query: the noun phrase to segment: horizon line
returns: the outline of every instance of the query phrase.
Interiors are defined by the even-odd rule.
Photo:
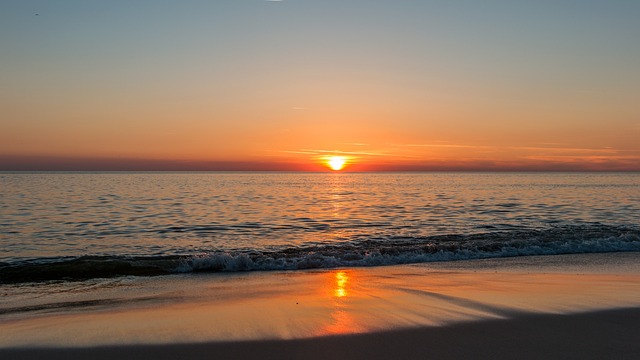
[[[586,161],[576,162],[534,161],[465,160],[454,160],[448,161],[426,160],[410,162],[371,162],[350,164],[343,170],[333,171],[320,162],[282,161],[263,161],[247,160],[243,161],[197,160],[181,160],[103,157],[88,158],[56,156],[12,155],[0,155],[0,172],[7,172],[295,172],[308,173],[339,172],[354,173],[461,172],[640,172],[640,163],[615,161],[599,162],[590,162]]]

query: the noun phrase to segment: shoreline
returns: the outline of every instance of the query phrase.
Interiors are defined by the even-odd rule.
[[[525,314],[509,319],[473,321],[437,327],[425,327],[358,334],[287,340],[271,340],[177,344],[104,346],[82,348],[61,348],[51,347],[12,349],[0,349],[0,356],[4,359],[26,360],[47,358],[51,360],[62,359],[128,359],[151,358],[160,360],[176,358],[185,359],[235,358],[240,359],[258,358],[262,360],[275,359],[364,359],[413,358],[458,359],[470,358],[479,359],[555,359],[597,359],[601,358],[630,359],[640,355],[640,336],[637,326],[640,321],[640,307],[571,314]]]
[[[347,269],[221,274],[179,275],[162,277],[107,279],[91,282],[59,283],[28,286],[12,295],[6,287],[1,308],[17,310],[0,316],[0,359],[69,358],[147,358],[168,359],[173,357],[195,359],[216,356],[224,358],[349,358],[386,359],[392,356],[419,358],[427,354],[433,358],[640,358],[640,333],[636,330],[640,320],[640,253],[605,253],[529,257]]]

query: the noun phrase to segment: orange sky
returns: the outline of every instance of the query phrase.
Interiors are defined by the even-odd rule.
[[[259,1],[154,3],[150,2],[95,4],[79,1],[28,1],[0,3],[0,38],[4,49],[0,57],[3,85],[0,91],[0,170],[329,170],[318,163],[331,154],[349,157],[348,171],[464,170],[640,170],[640,48],[636,45],[640,34],[640,3],[621,1],[589,1],[520,5],[491,1],[479,5],[476,1],[428,2]]]

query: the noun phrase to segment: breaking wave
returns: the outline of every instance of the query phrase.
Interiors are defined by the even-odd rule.
[[[0,263],[0,283],[15,283],[60,280],[77,280],[123,276],[150,276],[177,273],[204,272],[226,272],[311,269],[374,266],[521,256],[632,251],[640,251],[640,229],[633,227],[609,226],[597,224],[589,225],[557,227],[544,230],[526,230],[491,232],[476,234],[455,234],[425,237],[382,237],[358,239],[343,243],[280,248],[270,251],[247,249],[240,249],[232,251],[213,251],[197,254],[161,256],[86,256],[70,258],[52,258],[31,260],[14,263]]]

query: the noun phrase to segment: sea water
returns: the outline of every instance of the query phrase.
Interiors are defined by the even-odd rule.
[[[68,281],[129,275],[144,276],[178,273],[277,270],[370,266],[530,255],[640,251],[640,173],[219,173],[0,173],[0,283],[24,283],[36,281]]]

